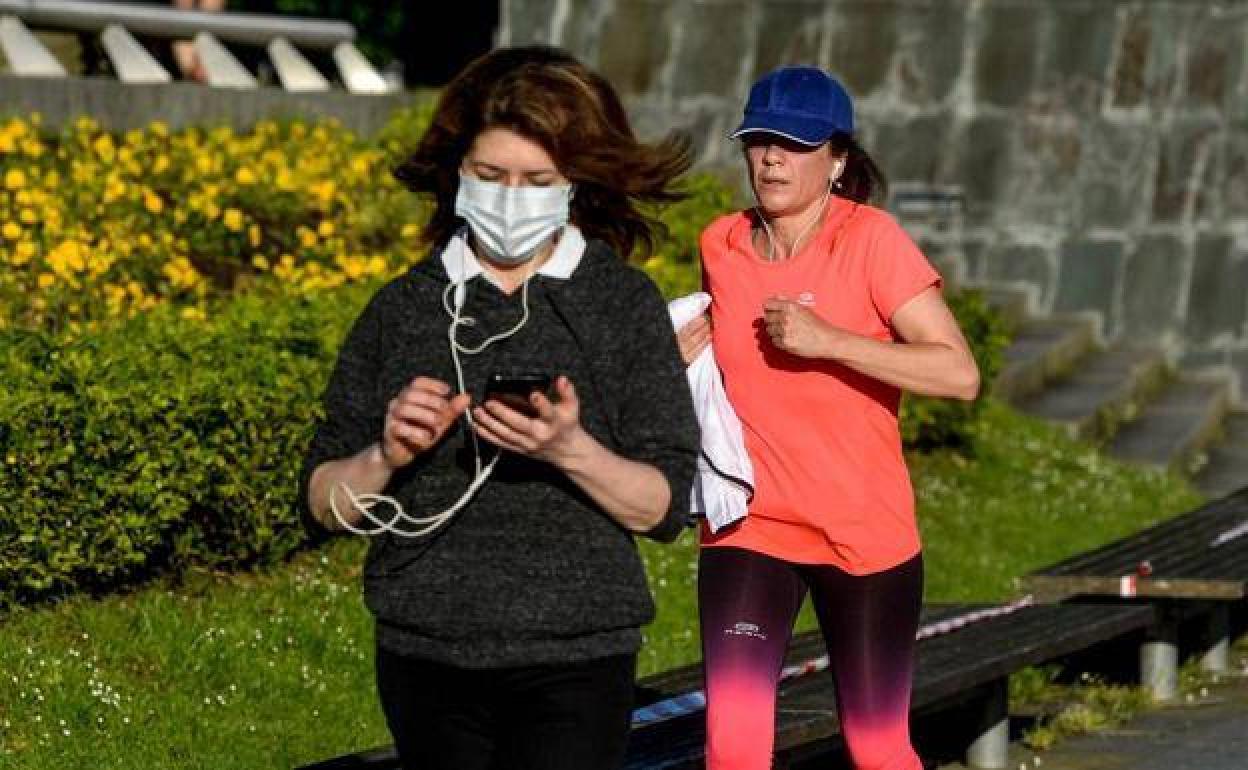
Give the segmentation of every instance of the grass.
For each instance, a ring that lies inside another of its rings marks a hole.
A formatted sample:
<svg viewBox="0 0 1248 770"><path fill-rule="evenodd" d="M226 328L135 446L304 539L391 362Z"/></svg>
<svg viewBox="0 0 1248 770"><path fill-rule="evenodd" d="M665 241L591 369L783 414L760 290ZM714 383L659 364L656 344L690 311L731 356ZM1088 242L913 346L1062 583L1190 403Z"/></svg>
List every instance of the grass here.
<svg viewBox="0 0 1248 770"><path fill-rule="evenodd" d="M242 575L192 574L187 580L102 599L74 598L52 607L19 610L0 621L0 767L27 770L99 767L157 769L289 767L389 741L374 695L371 667L371 625L358 590L361 542L343 539L279 567ZM946 451L910 457L925 541L929 601L992 600L1013 595L1013 578L1034 568L1114 538L1198 503L1187 485L1172 477L1114 463L1087 446L1070 442L1054 430L993 403L988 406L972 451ZM697 547L688 533L673 546L643 545L660 611L647 633L640 667L644 674L698 659L694 577ZM807 611L799 624L809 628L813 621Z"/></svg>

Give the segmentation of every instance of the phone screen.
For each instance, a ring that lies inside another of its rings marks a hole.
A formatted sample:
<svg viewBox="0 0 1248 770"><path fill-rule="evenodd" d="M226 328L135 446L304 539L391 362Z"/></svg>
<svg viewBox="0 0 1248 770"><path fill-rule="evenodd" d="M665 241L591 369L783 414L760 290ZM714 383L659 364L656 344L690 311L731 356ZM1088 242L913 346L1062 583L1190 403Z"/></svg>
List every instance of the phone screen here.
<svg viewBox="0 0 1248 770"><path fill-rule="evenodd" d="M540 391L550 395L551 379L549 374L534 372L493 373L487 381L485 395L486 400L495 399L516 410L530 416L535 416L536 412L529 400L530 395L535 391Z"/></svg>

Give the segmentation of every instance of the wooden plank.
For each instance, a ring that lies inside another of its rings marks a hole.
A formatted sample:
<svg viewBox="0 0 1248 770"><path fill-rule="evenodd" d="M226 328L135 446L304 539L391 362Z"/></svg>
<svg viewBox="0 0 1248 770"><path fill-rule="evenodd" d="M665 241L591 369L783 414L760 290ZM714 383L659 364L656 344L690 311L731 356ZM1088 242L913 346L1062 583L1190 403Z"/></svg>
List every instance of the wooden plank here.
<svg viewBox="0 0 1248 770"><path fill-rule="evenodd" d="M1248 489L1099 548L1037 571L1033 575L1061 575L1090 574L1096 576L1116 576L1133 572L1141 561L1151 561L1155 571L1160 567L1181 563L1208 548L1215 537L1248 519Z"/></svg>
<svg viewBox="0 0 1248 770"><path fill-rule="evenodd" d="M258 87L258 81L229 51L224 45L209 33L201 32L194 37L194 44L209 85L220 88L254 89Z"/></svg>
<svg viewBox="0 0 1248 770"><path fill-rule="evenodd" d="M330 90L330 83L291 43L284 38L279 37L271 41L267 47L267 51L284 89L290 92L320 92Z"/></svg>
<svg viewBox="0 0 1248 770"><path fill-rule="evenodd" d="M1161 579L1136 579L1129 589L1124 589L1123 578L1082 576L1059 576L1037 575L1025 577L1023 581L1024 588L1047 601L1055 601L1074 596L1136 598L1205 599L1232 600L1242 598L1245 594L1244 581L1235 581L1165 578Z"/></svg>
<svg viewBox="0 0 1248 770"><path fill-rule="evenodd" d="M354 93L381 94L389 91L389 85L360 51L351 42L342 42L333 48L333 57L338 68L343 82L348 91Z"/></svg>
<svg viewBox="0 0 1248 770"><path fill-rule="evenodd" d="M16 16L6 15L0 18L0 46L12 72L23 77L67 77L66 69Z"/></svg>
<svg viewBox="0 0 1248 770"><path fill-rule="evenodd" d="M172 76L124 27L114 24L105 28L100 36L102 45L119 80L125 83L136 84L167 83L172 81Z"/></svg>

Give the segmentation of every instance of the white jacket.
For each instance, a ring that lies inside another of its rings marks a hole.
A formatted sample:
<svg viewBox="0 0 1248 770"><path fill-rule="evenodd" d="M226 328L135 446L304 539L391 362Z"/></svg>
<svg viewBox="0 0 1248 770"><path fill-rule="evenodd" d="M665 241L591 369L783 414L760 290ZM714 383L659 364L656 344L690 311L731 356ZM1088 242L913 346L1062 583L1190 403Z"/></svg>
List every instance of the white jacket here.
<svg viewBox="0 0 1248 770"><path fill-rule="evenodd" d="M728 400L713 352L709 345L686 369L701 430L701 452L692 491L691 512L705 516L712 532L745 517L754 489L753 468L745 449L740 421ZM706 311L711 301L709 294L698 292L669 302L668 308L674 326L677 330Z"/></svg>

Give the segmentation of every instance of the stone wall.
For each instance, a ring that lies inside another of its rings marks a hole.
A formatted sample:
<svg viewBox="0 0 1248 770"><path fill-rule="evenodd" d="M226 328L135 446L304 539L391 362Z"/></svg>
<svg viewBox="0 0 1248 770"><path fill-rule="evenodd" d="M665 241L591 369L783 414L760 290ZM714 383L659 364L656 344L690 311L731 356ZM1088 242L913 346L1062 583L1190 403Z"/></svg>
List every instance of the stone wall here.
<svg viewBox="0 0 1248 770"><path fill-rule="evenodd" d="M675 126L692 132L706 167L736 163L736 148L723 137L735 124L750 83L761 73L784 63L815 63L838 75L856 98L862 140L899 188L961 190L964 203L954 229L915 220L914 229L953 280L1026 287L1035 313L1093 312L1108 343L1161 346L1186 366L1225 368L1239 375L1240 398L1248 394L1248 11L1248 1L1135 0L503 0L500 43L549 42L567 47L606 74L626 97L640 132L653 136Z"/></svg>

